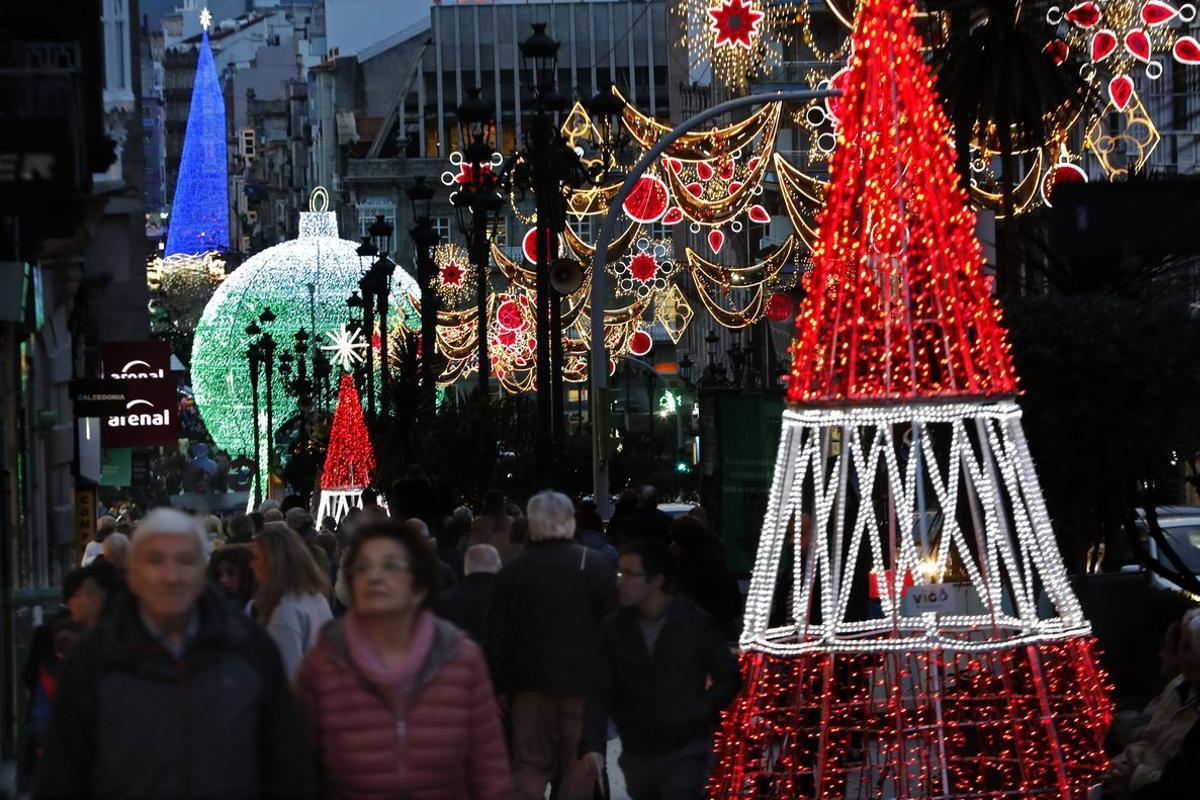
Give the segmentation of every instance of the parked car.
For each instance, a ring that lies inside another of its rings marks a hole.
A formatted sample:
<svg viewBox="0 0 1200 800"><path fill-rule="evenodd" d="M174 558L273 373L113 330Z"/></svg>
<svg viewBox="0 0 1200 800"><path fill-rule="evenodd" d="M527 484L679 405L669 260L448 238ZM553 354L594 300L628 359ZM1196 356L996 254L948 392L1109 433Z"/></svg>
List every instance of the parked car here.
<svg viewBox="0 0 1200 800"><path fill-rule="evenodd" d="M1192 574L1200 578L1200 506L1161 506L1156 509L1159 526L1172 548ZM1137 509L1135 525L1139 536L1150 558L1172 571L1176 571L1175 567L1161 550L1157 541L1149 535L1149 529L1143 509ZM1183 587L1149 569L1150 585L1172 591L1187 591ZM1136 571L1147 569L1142 563L1125 566L1121 571Z"/></svg>
<svg viewBox="0 0 1200 800"><path fill-rule="evenodd" d="M692 511L696 506L692 503L682 502L673 502L669 503L659 503L657 507L659 511L661 511L669 515L674 519L685 515Z"/></svg>

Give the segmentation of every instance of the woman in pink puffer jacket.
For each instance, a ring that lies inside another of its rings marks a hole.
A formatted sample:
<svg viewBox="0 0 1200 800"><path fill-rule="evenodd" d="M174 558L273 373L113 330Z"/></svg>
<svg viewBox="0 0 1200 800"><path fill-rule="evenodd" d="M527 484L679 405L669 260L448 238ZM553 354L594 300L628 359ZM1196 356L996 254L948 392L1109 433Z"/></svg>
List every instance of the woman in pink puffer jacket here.
<svg viewBox="0 0 1200 800"><path fill-rule="evenodd" d="M346 558L352 601L351 613L325 627L316 646L305 656L296 675L295 688L310 742L319 759L323 796L330 798L404 797L413 800L500 800L511 795L508 761L494 696L482 652L466 635L425 609L434 581L433 555L419 532L410 527L388 522L372 524L359 532Z"/></svg>

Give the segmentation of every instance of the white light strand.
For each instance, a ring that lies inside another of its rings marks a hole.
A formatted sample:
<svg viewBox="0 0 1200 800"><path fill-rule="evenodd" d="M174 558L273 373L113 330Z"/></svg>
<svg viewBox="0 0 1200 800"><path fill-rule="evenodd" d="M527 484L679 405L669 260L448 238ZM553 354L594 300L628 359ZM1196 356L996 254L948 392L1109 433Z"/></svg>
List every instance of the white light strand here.
<svg viewBox="0 0 1200 800"><path fill-rule="evenodd" d="M802 407L786 411L764 525L747 602L742 648L789 655L814 649L862 652L941 648L972 652L1087 634L1090 628L1067 581L1020 424L1021 410L1012 400L980 400L920 404L834 408ZM933 574L918 582L939 582L957 563L963 566L969 608L953 614L901 615L905 577L931 565ZM791 590L793 621L785 627L767 628L789 528L793 531L796 566ZM854 576L864 568L876 573L883 619L846 621ZM940 514L941 530L929 553L919 550L917 479L934 488L929 510ZM873 500L887 492L897 525L894 563L888 563L889 519L879 520ZM1040 582L1059 617L1040 620L1032 587ZM906 454L899 454L893 428L914 431ZM805 510L812 514L808 547L802 551ZM858 509L852 516L847 503L850 486L859 494ZM835 431L842 445L837 456L829 457ZM813 623L809 612L815 601L822 622ZM960 521L960 491L968 500ZM918 460L925 474L917 476ZM865 540L868 553L860 559Z"/></svg>

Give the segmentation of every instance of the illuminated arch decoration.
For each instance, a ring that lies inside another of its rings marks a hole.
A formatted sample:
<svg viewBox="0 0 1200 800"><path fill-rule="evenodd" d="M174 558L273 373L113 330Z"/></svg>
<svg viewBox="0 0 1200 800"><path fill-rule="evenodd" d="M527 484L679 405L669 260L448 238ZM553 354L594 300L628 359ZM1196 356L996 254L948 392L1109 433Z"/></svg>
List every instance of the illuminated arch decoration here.
<svg viewBox="0 0 1200 800"><path fill-rule="evenodd" d="M196 401L206 427L217 446L233 456L253 453L254 422L244 328L268 306L277 318L268 328L278 341L284 341L302 326L315 338L339 329L350 320L346 299L357 290L365 266L356 251L360 243L339 238L335 212L301 212L299 238L276 245L252 256L227 277L206 305L195 333L190 366ZM421 296L416 281L401 268L394 272L389 321L394 335L400 329L418 331L420 319L413 302ZM281 423L296 413L296 401L284 391L280 373L276 369L273 391L274 419ZM265 426L265 413L258 425ZM260 401L266 388L260 387Z"/></svg>
<svg viewBox="0 0 1200 800"><path fill-rule="evenodd" d="M951 797L1050 797L1084 800L1107 765L1103 742L1113 709L1094 655L1091 629L1066 577L1014 400L1016 381L999 308L987 290L972 214L954 169L954 154L912 22L912 0L863 0L854 36L873 45L856 49L851 87L886 87L881 92L851 90L844 97L844 137L861 145L834 153L812 279L826 290L813 293L798 314L787 409L740 638L743 687L722 720L710 797L784 796L829 799L863 795L928 800Z"/></svg>
<svg viewBox="0 0 1200 800"><path fill-rule="evenodd" d="M707 261L690 248L685 251L691 277L698 295L709 314L722 326L732 329L744 328L760 320L764 311L764 301L767 290L793 256L796 241L790 236L785 242L756 264L739 267L727 266ZM742 290L750 295L739 307L729 308L727 299L723 302L720 296L731 297L731 289Z"/></svg>
<svg viewBox="0 0 1200 800"><path fill-rule="evenodd" d="M1162 77L1164 60L1168 57L1183 65L1200 65L1200 44L1191 31L1197 15L1197 4L1190 2L1178 4L1161 0L1083 0L1077 3L1052 6L1047 13L1045 22L1055 30L1045 49L1061 65L1070 53L1085 59L1084 75L1099 89L1106 101L1095 117L1084 122L1086 134L1085 147L1091 149L1101 167L1110 179L1123 176L1141 167L1162 139L1139 96L1137 86L1142 80L1155 81ZM1118 130L1114 133L1104 130L1103 121L1115 118ZM1118 154L1127 146L1136 154L1131 160Z"/></svg>

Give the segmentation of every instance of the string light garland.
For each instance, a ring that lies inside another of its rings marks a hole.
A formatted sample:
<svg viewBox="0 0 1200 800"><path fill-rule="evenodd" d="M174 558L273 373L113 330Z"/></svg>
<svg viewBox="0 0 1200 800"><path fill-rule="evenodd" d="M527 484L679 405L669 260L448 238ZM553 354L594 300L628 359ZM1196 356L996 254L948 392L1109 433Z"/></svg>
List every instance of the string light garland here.
<svg viewBox="0 0 1200 800"><path fill-rule="evenodd" d="M289 337L302 327L315 336L339 330L351 320L346 300L357 289L365 267L356 251L360 243L338 238L335 212L301 212L299 238L273 246L250 257L224 280L207 304L195 331L190 366L196 402L206 427L218 447L233 455L253 453L252 392L246 355L247 339L242 331L268 306L277 317L269 328L277 339ZM390 323L393 335L400 329L418 331L420 321L413 302L420 294L415 280L401 268L393 274ZM282 423L296 412L296 399L285 392L280 372L275 370L274 418Z"/></svg>
<svg viewBox="0 0 1200 800"><path fill-rule="evenodd" d="M1047 11L1045 21L1054 31L1044 50L1064 69L1072 53L1083 60L1082 75L1102 91L1108 102L1084 125L1088 133L1084 144L1094 152L1102 168L1110 179L1123 177L1130 169L1111 155L1129 145L1136 151L1135 170L1145 163L1161 138L1138 93L1135 77L1155 81L1163 76L1163 61L1168 56L1184 66L1200 65L1200 43L1193 34L1192 28L1197 16L1197 5L1189 2L1177 5L1159 0L1084 0L1070 5L1053 5ZM1114 133L1107 130L1104 121L1115 115L1121 124Z"/></svg>
<svg viewBox="0 0 1200 800"><path fill-rule="evenodd" d="M953 170L954 154L912 22L912 0L864 0L859 10L851 70L841 102L839 146L833 157L807 298L799 315L787 409L740 636L743 688L722 719L709 796L832 798L878 796L925 800L948 797L1084 799L1107 765L1102 742L1113 711L1106 678L1095 663L1090 627L1066 577L1014 400L1016 382L998 309L986 289L971 213Z"/></svg>
<svg viewBox="0 0 1200 800"><path fill-rule="evenodd" d="M768 254L759 262L749 266L735 267L713 263L701 257L690 247L685 249L690 275L699 297L712 318L726 328L735 329L743 328L753 324L762 318L766 288L792 258L795 250L793 237L789 237L784 243ZM728 297L732 291L740 289L749 292L749 298L738 308L728 308L718 299L717 294Z"/></svg>

